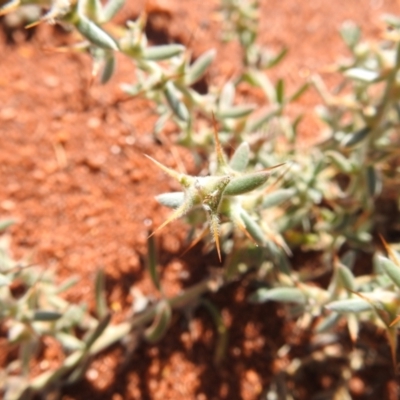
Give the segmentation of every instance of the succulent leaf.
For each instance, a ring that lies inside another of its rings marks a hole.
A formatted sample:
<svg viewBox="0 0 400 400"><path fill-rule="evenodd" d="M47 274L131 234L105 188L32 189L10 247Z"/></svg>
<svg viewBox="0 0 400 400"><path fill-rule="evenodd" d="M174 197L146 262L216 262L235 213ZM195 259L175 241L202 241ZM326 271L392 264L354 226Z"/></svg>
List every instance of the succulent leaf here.
<svg viewBox="0 0 400 400"><path fill-rule="evenodd" d="M145 330L144 335L147 341L154 343L160 340L164 335L169 327L172 315L171 305L165 300L161 300L156 307L156 314L153 323Z"/></svg>
<svg viewBox="0 0 400 400"><path fill-rule="evenodd" d="M141 58L148 60L157 61L171 58L175 56L180 54L184 50L184 46L176 44L171 44L169 45L161 45L157 46L149 47L145 49L141 52Z"/></svg>
<svg viewBox="0 0 400 400"><path fill-rule="evenodd" d="M396 265L394 262L389 259L385 257L381 256L378 255L378 261L381 266L386 273L398 288L400 288L400 266Z"/></svg>
<svg viewBox="0 0 400 400"><path fill-rule="evenodd" d="M178 95L177 90L171 81L168 81L165 85L164 93L168 103L175 114L181 121L187 121L190 119L189 112L185 104L180 100Z"/></svg>
<svg viewBox="0 0 400 400"><path fill-rule="evenodd" d="M230 160L229 165L230 168L235 171L242 172L245 170L248 164L250 155L250 148L248 143L246 142L242 142L235 151L233 155Z"/></svg>
<svg viewBox="0 0 400 400"><path fill-rule="evenodd" d="M238 225L245 232L248 237L256 242L256 243L261 245L265 243L265 238L264 233L261 228L249 215L245 210L241 209L239 213L239 218L235 221Z"/></svg>
<svg viewBox="0 0 400 400"><path fill-rule="evenodd" d="M259 289L251 295L249 300L253 302L280 301L279 302L291 303L306 304L307 299L304 293L301 289L294 287L278 287L270 289L264 288Z"/></svg>
<svg viewBox="0 0 400 400"><path fill-rule="evenodd" d="M329 309L329 310L341 313L357 313L367 311L373 311L373 306L369 302L363 299L359 298L353 298L351 299L346 299L334 301L326 305L325 308Z"/></svg>
<svg viewBox="0 0 400 400"><path fill-rule="evenodd" d="M252 113L255 110L256 106L251 104L248 104L244 105L232 106L224 108L220 108L217 113L217 116L222 119L236 119L245 117Z"/></svg>
<svg viewBox="0 0 400 400"><path fill-rule="evenodd" d="M174 209L179 207L184 203L185 193L183 192L173 192L169 193L164 193L155 197L158 202L163 205L170 208L174 208Z"/></svg>
<svg viewBox="0 0 400 400"><path fill-rule="evenodd" d="M93 22L86 17L82 15L80 15L75 23L77 30L92 43L102 48L111 50L118 51L118 47L114 39L107 33Z"/></svg>
<svg viewBox="0 0 400 400"><path fill-rule="evenodd" d="M122 7L124 5L125 1L126 0L110 0L104 5L103 10L102 17L103 19L99 22L107 22L111 20Z"/></svg>
<svg viewBox="0 0 400 400"><path fill-rule="evenodd" d="M230 196L234 196L239 195L250 192L264 184L270 176L270 171L259 171L261 172L250 173L242 175L243 176L233 177L227 186L225 190L224 194Z"/></svg>
<svg viewBox="0 0 400 400"><path fill-rule="evenodd" d="M203 77L204 73L213 61L216 55L216 49L211 49L202 54L190 67L188 72L187 81L188 86L193 84Z"/></svg>

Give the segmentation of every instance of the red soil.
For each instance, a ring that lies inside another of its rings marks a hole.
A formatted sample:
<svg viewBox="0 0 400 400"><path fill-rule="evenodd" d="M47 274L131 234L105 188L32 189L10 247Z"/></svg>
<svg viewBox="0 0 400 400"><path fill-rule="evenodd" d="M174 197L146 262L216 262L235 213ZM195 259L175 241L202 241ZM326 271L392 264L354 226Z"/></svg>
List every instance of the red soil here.
<svg viewBox="0 0 400 400"><path fill-rule="evenodd" d="M136 98L127 101L118 84L133 78L133 66L129 60L119 56L116 76L105 86L89 85L91 62L86 54L47 51L74 40L70 36L50 26L38 26L30 40L26 40L24 31L15 31L9 43L4 32L0 35L0 130L2 141L0 148L0 215L16 217L19 222L11 229L14 253L19 256L30 256L39 264L55 270L60 281L72 275L79 275L79 283L68 295L70 300L93 303L93 282L96 269L105 268L108 302L118 320L131 306L130 288L134 286L147 296L156 292L145 269L146 239L149 231L161 223L170 212L156 203L154 195L175 189L174 184L142 155L147 154L172 167L182 162L190 172L195 172L192 157L186 150L168 143L158 144L150 133L156 118L149 101ZM209 314L198 310L190 321L177 315L167 335L159 344L152 346L143 343L133 355L126 360L122 347L116 346L96 359L91 366L83 382L64 393L62 399L199 399L257 399L287 365L289 358L277 356L277 350L286 343L292 346L290 358L307 356L310 338L284 317L284 309L274 305L252 305L245 302L249 290L244 283L233 285L210 297L229 324L230 343L228 353L222 365L215 367L212 361L216 335ZM343 21L352 20L361 25L364 38L379 38L383 25L378 17L385 12L399 12L397 0L348 0L332 1L316 0L311 2L282 1L261 3L260 43L278 51L284 45L290 49L288 57L271 72L272 79L285 78L289 91L295 89L313 73L321 73L329 83L336 79L323 71L345 53L346 49L339 36L338 29ZM153 40L160 36L189 45L195 57L211 47L219 51L207 77L209 82L220 85L240 67L238 43L221 44L217 0L199 1L159 0L147 3ZM185 248L185 225L177 220L158 236L163 285L167 295L172 295L202 278L216 261L203 257L197 248L181 259L180 255ZM374 368L369 376L361 375L351 383L355 399L396 399L396 384L386 371ZM330 388L338 368L326 370L313 366L301 381L291 383L294 399L309 399L321 390ZM310 143L321 128L311 109L320 99L311 90L290 111L307 113L301 128L303 142ZM143 1L137 1L125 7L118 17L119 22L136 17L145 6ZM257 93L244 87L241 95L257 98ZM53 346L49 341L45 356L51 360ZM377 341L386 346L384 337L376 337Z"/></svg>

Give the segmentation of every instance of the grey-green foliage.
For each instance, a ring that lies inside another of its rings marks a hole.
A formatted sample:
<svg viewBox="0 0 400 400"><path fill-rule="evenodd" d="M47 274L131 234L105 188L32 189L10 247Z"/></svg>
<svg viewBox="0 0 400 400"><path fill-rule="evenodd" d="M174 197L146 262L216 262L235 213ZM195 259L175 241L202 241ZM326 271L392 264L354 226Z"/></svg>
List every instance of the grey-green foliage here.
<svg viewBox="0 0 400 400"><path fill-rule="evenodd" d="M190 308L199 303L202 295L209 291L216 290L228 281L224 278L212 276L171 298L164 297L151 306L147 298L140 310L136 304L131 315L119 324L111 324L111 315L108 309L105 297L105 277L101 269L97 275L95 285L95 302L97 318L92 316L84 305L69 303L61 294L75 285L76 279L72 278L60 284L56 284L54 271L13 259L10 254L8 236L4 235L0 237L0 328L7 333L8 344L18 350L18 357L10 361L0 372L0 392L6 400L24 400L33 398L37 394L45 395L49 390L55 393L59 392L64 385L76 382L82 378L93 357L118 341L129 349L142 339L152 343L161 339L169 327L172 310ZM65 358L56 368L46 370L33 378L30 374L31 361L38 356L43 345L43 339L49 335L59 344ZM150 240L149 253L149 268L157 289L161 288L156 269L156 260L154 243ZM217 326L221 336L216 349L217 362L222 355L226 334L221 320L217 320ZM13 220L1 220L0 229L5 230ZM214 319L218 316L217 311L213 309Z"/></svg>
<svg viewBox="0 0 400 400"><path fill-rule="evenodd" d="M319 77L314 77L314 83L326 104L318 107L319 114L328 126L324 133L325 141L307 152L307 156L294 151L290 153L292 166L282 178L281 190L289 190L290 195L280 207L281 212L275 220L276 226L291 247L299 245L304 249L310 248L327 251L330 257L321 257L320 269L326 273L333 268L331 282L327 288L320 288L308 282L313 277L292 271L288 274L277 274L264 260L259 271L269 271L260 278L266 284L250 296L251 301L278 301L284 303L289 315L308 322L319 321L314 330L317 336L331 330L345 317L352 341L357 341L361 324L367 322L372 323L385 330L391 350L393 365L396 365L397 336L400 307L399 277L400 273L398 258L394 251L390 252L391 259L375 255L375 270L371 275L354 276L352 269L354 261L348 256L338 262L335 253L345 245L372 253L376 251L371 242L373 229L386 232L398 224L399 162L399 118L398 97L400 57L398 18L390 17L389 24L392 28L385 41L377 44L362 42L360 30L353 24L347 23L343 26L342 35L351 52L351 58L337 67L343 80L333 93L329 92ZM255 158L267 165L282 162L277 143L259 141ZM394 211L379 207L378 200L394 204Z"/></svg>
<svg viewBox="0 0 400 400"><path fill-rule="evenodd" d="M315 327L316 334L331 331L343 318L347 319L349 332L353 341L357 341L360 324L367 321L371 322L386 331L392 353L394 365L396 364L395 356L397 348L397 328L394 323L399 320L398 316L400 312L400 262L380 255L376 255L374 274L354 277L352 270L354 259L352 253L348 253L340 260L336 260L333 265L334 269L330 283L326 289L317 287L311 283L299 273L292 272L290 276L283 274L276 275L267 267L268 272L263 278L265 286L254 292L249 299L254 302L276 301L287 304L288 316L297 317L308 315L310 321L317 320Z"/></svg>
<svg viewBox="0 0 400 400"><path fill-rule="evenodd" d="M193 84L202 79L215 58L216 54L215 50L211 49L202 54L192 62L189 55L181 46L173 45L164 46L169 51L177 50L174 54L168 52L168 59L162 64L142 56L148 52L145 36L143 30L145 21L140 17L137 21L129 23L127 32L120 40L120 49L130 56L136 56L136 84L123 84L123 90L134 96L141 95L153 100L156 104L156 109L160 117L155 126L155 132L159 133L169 119L174 120L181 132L179 139L180 143L187 146L194 146L198 149L204 148L211 153L212 129L197 129L196 121L200 116L209 120L212 112L222 125L225 140L234 139L240 141L245 141L244 134L253 132L261 127L274 117L281 116L287 104L298 99L306 89L306 84L293 93L289 95L284 92L284 87L282 79L275 87L269 80L264 70L277 64L284 58L286 50L272 57L267 64L254 61L245 62L243 71L224 84L222 88L215 87L211 85L206 93L201 94L194 89ZM257 104L236 104L236 88L243 81L262 88L267 101L271 103L270 107L262 113L257 113ZM250 12L247 17L250 22L242 27L242 33L241 37L248 36L252 42L251 46L243 47L253 53L257 47L257 58L266 53L266 49L259 49L254 42L256 35L257 29L253 27L258 11L258 5L254 4L254 13ZM161 52L163 46L156 46L153 51L157 54ZM134 49L134 51L127 51L127 47ZM248 55L251 59L255 57Z"/></svg>
<svg viewBox="0 0 400 400"><path fill-rule="evenodd" d="M207 176L192 176L180 173L166 167L152 159L160 168L182 185L183 192L168 193L157 196L157 200L162 204L170 207L174 206L175 210L172 214L157 230L162 228L175 219L179 218L197 209L201 209L207 215L204 219L211 233L221 261L220 235L221 229L221 223L227 221L243 232L257 244L264 245L268 240L262 227L250 216L257 208L261 209L263 191L252 192L264 186L271 174L271 170L281 165L258 171L247 171L250 155L248 143L244 142L238 147L228 163L219 141L218 133L215 132L216 151L215 158L215 167L210 167L211 174Z"/></svg>
<svg viewBox="0 0 400 400"><path fill-rule="evenodd" d="M132 59L135 65L136 82L132 84L123 84L123 90L134 96L142 95L154 101L159 118L155 126L155 133L160 132L168 119L173 119L181 131L180 142L186 145L202 147L209 151L212 134L210 129L198 130L196 120L201 116L209 120L212 112L222 124L226 140L232 139L244 141L246 133L251 133L261 128L273 118L282 116L285 106L299 97L308 86L304 85L292 94L285 94L283 79L279 80L275 86L269 79L264 70L278 64L286 53L286 49L276 55L267 56L267 50L257 45L256 40L258 32L258 2L241 3L228 1L223 4L223 10L231 21L236 21L232 29L237 30L239 40L246 54L243 71L225 84L223 88L210 87L205 94L198 93L192 86L203 78L216 55L215 50L210 49L193 61L184 46L176 44L149 46L145 32L146 17L143 13L136 21L128 21L126 28L116 30L118 38L103 27L104 23L109 21L123 4L122 0L110 0L104 4L96 0L80 0L76 2L64 0L22 2L36 4L44 7L48 10L41 20L51 23L71 24L85 39L84 45L93 57L93 76L99 75L102 83L108 82L115 69L115 53L120 52ZM252 85L261 87L270 106L263 112L257 113L255 104L235 104L236 96L236 87L242 82L247 82ZM18 2L9 2L4 8L4 12L19 4Z"/></svg>
<svg viewBox="0 0 400 400"><path fill-rule="evenodd" d="M267 140L249 134L246 138L255 154L254 159L267 166L290 160L291 166L282 178L281 187L291 191L291 195L282 206L276 225L291 246L310 247L334 252L345 243L366 249L371 240L371 233L375 227L386 231L395 220L386 215L386 209L376 208L377 200L383 199L397 206L396 194L399 187L399 139L398 128L399 118L398 97L400 52L397 40L399 33L392 16L390 22L394 27L385 41L379 44L362 42L360 31L354 24L346 23L341 33L351 52L351 58L340 64L337 70L342 77L342 81L333 93L329 92L320 78L316 75L312 81L326 103L318 107L318 113L328 126L323 134L324 142L310 149L296 151L296 132L292 130L294 125L286 124L283 118L271 120L270 130L285 132L288 139L295 146L280 147L281 138L274 139L272 135Z"/></svg>
<svg viewBox="0 0 400 400"><path fill-rule="evenodd" d="M398 167L398 149L400 138L398 132L399 115L398 102L399 71L400 65L400 49L397 39L400 33L396 27L386 41L377 44L360 41L360 33L357 27L348 23L342 28L342 35L350 49L352 56L348 61L339 65L338 70L343 76L343 81L333 94L329 93L320 79L316 79L315 83L326 105L319 107L319 113L328 126L328 139L321 148L327 155L336 178L334 188L339 194L333 198L337 215L343 214L339 221L343 227L365 227L364 232L370 231L374 220L379 219L376 215L375 201L377 197L392 197L391 193L399 184L396 174ZM340 185L340 179L345 180L345 185Z"/></svg>
<svg viewBox="0 0 400 400"><path fill-rule="evenodd" d="M297 149L297 131L301 116L291 120L285 114L286 106L300 97L308 87L307 82L292 93L287 93L284 78L272 83L265 70L278 64L285 57L286 49L272 56L258 43L259 1L223 0L221 9L225 16L225 39L238 39L242 49L242 71L220 87L210 86L205 94L198 93L192 85L204 77L217 54L211 49L192 61L184 46L174 44L150 47L144 32L146 17L142 15L114 36L101 25L111 19L122 4L120 0L110 0L104 5L97 0L71 2L64 0L29 2L21 0L20 4L33 3L48 6L43 21L70 23L82 35L93 58L93 75L99 74L103 84L110 79L115 67L115 52L121 52L135 63L136 82L123 85L123 90L134 96L141 95L153 101L159 117L154 132L159 133L171 118L180 130L179 143L205 152L209 158L208 176L191 176L178 173L157 163L162 169L182 184L183 192L160 194L157 199L163 204L176 209L166 223L197 209L202 209L201 221L210 227L219 255L226 254L224 269L226 277L234 277L256 264L259 268L261 280L268 284L251 296L254 301L280 301L288 304L294 315L303 314L321 318L318 330L322 331L333 326L343 313L349 312L348 325L352 337L357 338L360 320L368 319L386 329L392 348L396 350L395 329L389 325L399 311L397 264L380 258L376 275L355 278L351 270L351 256L338 262L334 256L343 244L365 249L371 241L371 233L380 221L390 223L390 218L375 206L378 197L398 203L399 177L399 110L400 20L392 16L385 18L392 29L386 40L378 45L362 42L360 30L352 23L344 24L341 33L352 57L337 68L344 81L330 93L318 76L312 80L325 102L318 109L320 118L327 123L326 142L305 151ZM323 270L333 269L332 281L326 289L311 285L301 272L295 273L290 268L287 257L296 246L327 251L329 256ZM71 339L69 345L77 349L67 358L64 373L81 364L86 355L88 342L97 351L126 334L133 326L127 323L117 327L109 326L103 301L98 311L101 318L90 331L84 351ZM160 339L168 327L172 309L187 303L185 295L172 299L164 299L132 324L142 326L151 323L143 334L150 342ZM213 113L219 122L221 143L234 142L238 147L228 163L219 143L215 157L211 152L212 128L197 128L197 119L210 121ZM44 310L37 307L23 321L50 329L66 318L58 308ZM266 105L260 110L257 104L237 104L237 87L244 82L262 90ZM258 190L270 174L267 169L285 162L281 175L264 191ZM190 289L190 299L204 293L209 287L202 285ZM3 273L0 278L0 290L7 291L11 278ZM156 287L162 290L152 261L150 270ZM259 246L249 245L249 236ZM49 379L44 377L36 386Z"/></svg>
<svg viewBox="0 0 400 400"><path fill-rule="evenodd" d="M22 261L15 261L10 255L9 250L8 237L4 235L0 237L0 325L6 330L8 342L19 349L19 357L3 369L0 385L6 399L17 399L29 390L29 380L30 360L38 354L43 336L52 336L59 342L66 352L82 349L84 345L82 341L76 337L74 329L78 327L83 330L89 330L94 327L95 321L87 312L83 305L75 305L69 303L60 295L75 283L75 279L68 280L59 285L55 285L54 271L46 270ZM17 371L22 371L18 376ZM7 224L3 223L3 229Z"/></svg>
<svg viewBox="0 0 400 400"><path fill-rule="evenodd" d="M263 69L272 67L278 64L287 53L287 49L285 48L277 54L270 53L265 47L261 46L257 43L260 15L260 2L257 0L221 0L221 10L223 18L223 27L222 40L229 41L238 39L243 53L243 57L242 61L244 66L249 67L253 67L257 69Z"/></svg>

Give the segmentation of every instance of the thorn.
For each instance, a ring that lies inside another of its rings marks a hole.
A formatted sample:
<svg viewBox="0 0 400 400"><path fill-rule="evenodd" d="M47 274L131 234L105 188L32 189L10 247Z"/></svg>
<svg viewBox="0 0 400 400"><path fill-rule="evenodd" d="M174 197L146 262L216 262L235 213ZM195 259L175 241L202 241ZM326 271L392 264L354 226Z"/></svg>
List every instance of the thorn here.
<svg viewBox="0 0 400 400"><path fill-rule="evenodd" d="M171 152L172 156L176 163L177 164L178 170L182 171L183 174L187 174L187 172L181 157L180 156L176 148L171 142L168 137L167 137L162 133L159 134L160 141L165 143L162 143L168 145L169 149Z"/></svg>
<svg viewBox="0 0 400 400"><path fill-rule="evenodd" d="M215 214L211 214L209 215L210 219L210 230L213 236L216 245L219 261L222 263L221 251L219 237L219 223L218 216Z"/></svg>
<svg viewBox="0 0 400 400"><path fill-rule="evenodd" d="M186 212L187 211L186 204L183 204L171 214L169 218L165 221L151 233L148 237L149 238L156 234L156 233L162 229L167 225L174 220L183 216Z"/></svg>
<svg viewBox="0 0 400 400"><path fill-rule="evenodd" d="M392 327L400 321L400 316L398 316L390 323L389 327Z"/></svg>
<svg viewBox="0 0 400 400"><path fill-rule="evenodd" d="M156 160L152 158L152 157L145 154L144 154L146 157L154 163L161 169L165 172L170 176L179 181L180 181L180 174L173 170L165 166Z"/></svg>
<svg viewBox="0 0 400 400"><path fill-rule="evenodd" d="M29 24L24 27L26 29L30 29L37 26L43 22L43 20L37 20L39 21L35 21Z"/></svg>
<svg viewBox="0 0 400 400"><path fill-rule="evenodd" d="M219 236L216 236L215 239L216 246L217 250L218 256L220 263L222 263L221 251L220 247Z"/></svg>
<svg viewBox="0 0 400 400"><path fill-rule="evenodd" d="M263 171L269 171L280 167L286 164L285 162L283 163L281 163L271 167L268 167L262 170Z"/></svg>
<svg viewBox="0 0 400 400"><path fill-rule="evenodd" d="M288 165L287 169L274 181L276 182L270 183L272 184L268 186L266 190L266 193L268 193L272 190L276 188L277 184L282 181L283 178L290 169L291 167L291 165ZM272 168L276 168L285 164L287 163L282 163L275 166Z"/></svg>
<svg viewBox="0 0 400 400"><path fill-rule="evenodd" d="M73 51L84 51L88 49L90 45L91 44L87 41L81 41L70 45L60 46L59 47L43 46L41 48L42 51L50 53L65 53Z"/></svg>
<svg viewBox="0 0 400 400"><path fill-rule="evenodd" d="M288 256L292 256L293 254L291 250L286 243L280 234L276 234L276 236L274 236L272 232L267 232L266 234L269 239L275 244L279 247L284 250L284 251Z"/></svg>
<svg viewBox="0 0 400 400"><path fill-rule="evenodd" d="M12 0L0 6L0 16L6 15L7 14L17 9L20 5L21 4L19 0Z"/></svg>
<svg viewBox="0 0 400 400"><path fill-rule="evenodd" d="M259 244L250 234L247 230L245 226L242 222L241 220L235 220L235 222L238 227L250 241L252 241L258 248Z"/></svg>
<svg viewBox="0 0 400 400"><path fill-rule="evenodd" d="M205 226L205 227L199 236L193 240L192 241L186 250L180 255L181 257L184 255L200 242L206 235L207 233L207 226Z"/></svg>
<svg viewBox="0 0 400 400"><path fill-rule="evenodd" d="M390 246L379 232L378 235L386 251L392 260L396 265L400 267L400 260L397 254L396 253Z"/></svg>

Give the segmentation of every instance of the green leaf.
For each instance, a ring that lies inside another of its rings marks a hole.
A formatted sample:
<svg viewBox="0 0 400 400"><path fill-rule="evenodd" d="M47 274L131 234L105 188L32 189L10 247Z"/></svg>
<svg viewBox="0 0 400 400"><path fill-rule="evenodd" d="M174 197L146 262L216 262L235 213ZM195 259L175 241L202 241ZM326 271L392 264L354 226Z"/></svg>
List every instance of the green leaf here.
<svg viewBox="0 0 400 400"><path fill-rule="evenodd" d="M222 361L226 353L228 345L228 330L223 320L222 316L220 312L210 301L206 299L202 299L201 304L207 309L211 316L216 327L218 336L217 344L216 344L214 356L214 361L215 365L219 365Z"/></svg>
<svg viewBox="0 0 400 400"><path fill-rule="evenodd" d="M361 32L360 28L353 22L351 21L347 21L342 24L342 25L340 29L340 33L342 37L342 38L348 47L352 50L353 50L359 41L361 36Z"/></svg>
<svg viewBox="0 0 400 400"><path fill-rule="evenodd" d="M370 165L368 166L367 166L365 170L366 182L368 190L369 196L374 197L380 194L382 187L382 183L378 174L374 166Z"/></svg>
<svg viewBox="0 0 400 400"><path fill-rule="evenodd" d="M0 274L0 289L3 286L7 286L11 283L11 279L7 276L2 274Z"/></svg>
<svg viewBox="0 0 400 400"><path fill-rule="evenodd" d="M356 252L351 250L348 250L342 257L341 255L341 260L340 258L342 264L351 270L353 269L356 259Z"/></svg>
<svg viewBox="0 0 400 400"><path fill-rule="evenodd" d="M180 207L184 202L185 197L185 193L183 192L172 192L168 193L164 193L156 196L155 199L161 204L165 206L171 208L175 208L173 209Z"/></svg>
<svg viewBox="0 0 400 400"><path fill-rule="evenodd" d="M244 175L237 177L232 178L226 187L223 195L230 195L234 196L239 195L250 192L259 187L263 185L269 178L271 173L268 171L259 171L261 172L248 173Z"/></svg>
<svg viewBox="0 0 400 400"><path fill-rule="evenodd" d="M79 14L86 16L89 19L98 23L102 20L103 20L103 14L102 5L100 1L101 0L86 0L84 1L78 1L78 10Z"/></svg>
<svg viewBox="0 0 400 400"><path fill-rule="evenodd" d="M121 84L121 89L127 94L131 96L137 96L142 91L142 87L141 84L137 83L139 84L131 84L133 85L127 84Z"/></svg>
<svg viewBox="0 0 400 400"><path fill-rule="evenodd" d="M249 70L243 74L243 79L247 82L254 86L259 87L262 89L265 95L270 101L272 103L276 101L276 91L273 85L268 78L263 72L256 70Z"/></svg>
<svg viewBox="0 0 400 400"><path fill-rule="evenodd" d="M278 287L270 289L264 288L259 289L250 296L249 300L252 302L256 302L277 301L287 303L307 304L307 299L303 291L298 288L294 287Z"/></svg>
<svg viewBox="0 0 400 400"><path fill-rule="evenodd" d="M101 319L105 317L107 315L108 311L106 299L105 294L105 277L103 269L99 269L96 274L95 281L95 300L96 312L97 316Z"/></svg>
<svg viewBox="0 0 400 400"><path fill-rule="evenodd" d="M400 17L397 16L392 14L384 14L382 17L385 23L395 28L400 28Z"/></svg>
<svg viewBox="0 0 400 400"><path fill-rule="evenodd" d="M51 383L55 382L63 376L68 372L81 363L85 355L83 351L76 351L69 355L58 368L49 370L35 377L31 380L30 387L35 391L43 391L44 388L48 387Z"/></svg>
<svg viewBox="0 0 400 400"><path fill-rule="evenodd" d="M241 118L246 116L250 114L255 110L256 106L251 104L243 104L245 105L232 106L229 108L223 108L219 109L216 113L216 116L220 119L226 119L233 118L231 119Z"/></svg>
<svg viewBox="0 0 400 400"><path fill-rule="evenodd" d="M75 23L77 30L92 43L102 48L112 50L118 51L118 47L114 39L107 33L93 22L84 16L80 15Z"/></svg>
<svg viewBox="0 0 400 400"><path fill-rule="evenodd" d="M47 322L55 321L59 319L64 315L58 312L43 310L35 310L33 314L32 320L35 321L49 321Z"/></svg>
<svg viewBox="0 0 400 400"><path fill-rule="evenodd" d="M329 310L341 313L357 313L367 311L371 311L375 308L367 301L360 298L355 298L353 299L345 299L332 302L326 305L325 308Z"/></svg>
<svg viewBox="0 0 400 400"><path fill-rule="evenodd" d="M111 314L107 314L102 320L100 320L95 329L88 334L84 340L86 348L87 349L89 350L90 348L94 343L103 333L109 324L111 320Z"/></svg>
<svg viewBox="0 0 400 400"><path fill-rule="evenodd" d="M103 10L103 18L101 22L107 22L111 20L123 6L125 2L125 0L110 0L104 5Z"/></svg>
<svg viewBox="0 0 400 400"><path fill-rule="evenodd" d="M315 328L315 332L318 333L328 332L332 330L337 324L342 316L337 313L333 312L326 316L318 322Z"/></svg>
<svg viewBox="0 0 400 400"><path fill-rule="evenodd" d="M265 124L268 122L277 115L279 114L280 110L281 109L276 108L275 109L266 111L260 116L256 118L249 119L247 122L246 127L246 131L252 133L258 130Z"/></svg>
<svg viewBox="0 0 400 400"><path fill-rule="evenodd" d="M115 70L115 58L113 54L110 54L110 55L106 57L103 69L100 80L102 84L104 84L108 82L112 76Z"/></svg>
<svg viewBox="0 0 400 400"><path fill-rule="evenodd" d="M279 205L293 197L296 193L296 189L294 188L288 188L286 189L279 189L272 192L268 194L263 197L262 208L264 209L274 207Z"/></svg>
<svg viewBox="0 0 400 400"><path fill-rule="evenodd" d="M262 64L262 68L271 68L275 66L281 62L287 54L288 52L288 48L285 47L278 53L273 57L270 57L267 61L267 62Z"/></svg>
<svg viewBox="0 0 400 400"><path fill-rule="evenodd" d="M361 68L353 68L346 70L344 73L345 76L351 79L356 80L367 83L371 83L375 82L379 79L379 75L376 71L372 71L367 69Z"/></svg>
<svg viewBox="0 0 400 400"><path fill-rule="evenodd" d="M285 84L283 79L279 79L276 86L276 101L280 104L282 105L284 102L284 94Z"/></svg>
<svg viewBox="0 0 400 400"><path fill-rule="evenodd" d="M190 66L187 77L187 85L191 85L198 81L198 80L202 78L206 71L213 61L216 55L216 49L211 49L204 53Z"/></svg>
<svg viewBox="0 0 400 400"><path fill-rule="evenodd" d="M0 220L0 232L15 224L16 222L16 220L14 219L2 219L4 220Z"/></svg>
<svg viewBox="0 0 400 400"><path fill-rule="evenodd" d="M248 164L250 155L250 148L248 143L246 142L242 142L237 148L231 158L229 162L229 166L234 170L239 172L243 172L246 168Z"/></svg>
<svg viewBox="0 0 400 400"><path fill-rule="evenodd" d="M250 216L246 211L242 209L239 214L240 222L243 223L243 226L247 232L255 242L262 245L265 244L265 238L264 233L261 228Z"/></svg>
<svg viewBox="0 0 400 400"><path fill-rule="evenodd" d="M157 253L154 236L150 236L147 241L148 247L148 267L151 278L154 285L161 292L161 288L160 281L157 269Z"/></svg>
<svg viewBox="0 0 400 400"><path fill-rule="evenodd" d="M308 82L306 82L297 89L297 90L294 94L290 96L288 102L292 102L298 100L308 89L310 85Z"/></svg>
<svg viewBox="0 0 400 400"><path fill-rule="evenodd" d="M231 107L234 101L235 97L235 88L234 84L230 81L228 81L223 87L220 94L219 99L219 103L218 105L220 109L225 109Z"/></svg>
<svg viewBox="0 0 400 400"><path fill-rule="evenodd" d="M56 332L55 336L57 340L61 343L62 347L68 351L82 350L84 347L84 343L76 337L70 334L60 331Z"/></svg>
<svg viewBox="0 0 400 400"><path fill-rule="evenodd" d="M180 54L184 51L185 47L181 45L175 44L171 44L169 45L162 45L150 47L142 50L141 54L141 58L147 60L151 60L156 61L168 59Z"/></svg>
<svg viewBox="0 0 400 400"><path fill-rule="evenodd" d="M55 293L58 294L63 292L69 289L75 285L79 280L80 279L76 276L72 276L61 283L61 284L57 289Z"/></svg>
<svg viewBox="0 0 400 400"><path fill-rule="evenodd" d="M352 172L353 168L353 166L349 159L347 158L342 154L337 151L333 150L329 150L325 152L325 156L329 158L339 171L347 174Z"/></svg>
<svg viewBox="0 0 400 400"><path fill-rule="evenodd" d="M345 136L341 143L341 145L347 148L358 144L364 140L371 131L371 127L367 126L352 134L349 134Z"/></svg>
<svg viewBox="0 0 400 400"><path fill-rule="evenodd" d="M145 339L151 343L154 343L160 340L165 334L170 324L171 320L172 313L170 304L165 300L161 300L156 307L156 314L153 322L150 327L145 330L144 335Z"/></svg>
<svg viewBox="0 0 400 400"><path fill-rule="evenodd" d="M379 265L385 272L395 284L399 289L400 287L400 267L394 263L394 262L387 258L380 255L378 255L377 258Z"/></svg>
<svg viewBox="0 0 400 400"><path fill-rule="evenodd" d="M175 87L171 81L168 81L165 86L164 93L168 102L172 110L177 117L183 121L188 121L190 116L187 108L185 104L179 99L176 88Z"/></svg>
<svg viewBox="0 0 400 400"><path fill-rule="evenodd" d="M355 279L353 274L349 268L343 265L339 264L337 268L338 268L338 274L340 279L341 285L345 289L354 291L355 287Z"/></svg>

